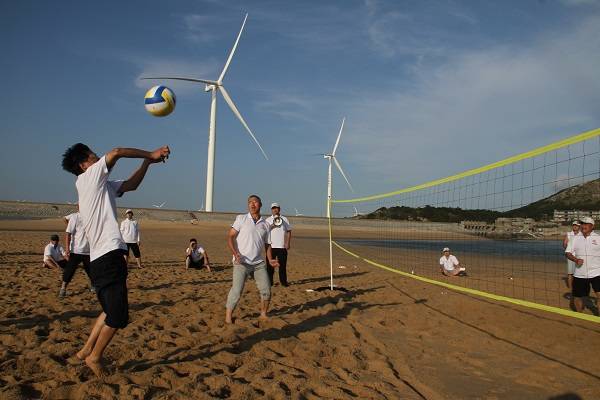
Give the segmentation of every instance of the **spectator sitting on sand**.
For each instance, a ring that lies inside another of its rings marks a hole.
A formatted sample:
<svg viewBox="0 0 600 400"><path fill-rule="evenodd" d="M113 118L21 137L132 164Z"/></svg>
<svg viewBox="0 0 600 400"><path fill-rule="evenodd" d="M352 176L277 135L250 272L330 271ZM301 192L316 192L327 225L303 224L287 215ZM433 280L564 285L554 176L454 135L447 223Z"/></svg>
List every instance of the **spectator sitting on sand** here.
<svg viewBox="0 0 600 400"><path fill-rule="evenodd" d="M450 254L450 249L446 247L442 250L443 254L439 261L440 265L440 269L441 273L447 276L466 276L466 268L460 266L460 264L458 260L455 256Z"/></svg>
<svg viewBox="0 0 600 400"><path fill-rule="evenodd" d="M63 248L59 243L59 235L53 234L50 238L50 243L47 244L44 250L43 266L47 268L55 268L61 270L65 268L67 264L66 258L67 254Z"/></svg>
<svg viewBox="0 0 600 400"><path fill-rule="evenodd" d="M189 246L186 250L186 261L185 259L186 270L192 267L195 268L199 268L206 267L209 273L211 271L210 264L208 255L204 248L198 245L196 238L191 238Z"/></svg>

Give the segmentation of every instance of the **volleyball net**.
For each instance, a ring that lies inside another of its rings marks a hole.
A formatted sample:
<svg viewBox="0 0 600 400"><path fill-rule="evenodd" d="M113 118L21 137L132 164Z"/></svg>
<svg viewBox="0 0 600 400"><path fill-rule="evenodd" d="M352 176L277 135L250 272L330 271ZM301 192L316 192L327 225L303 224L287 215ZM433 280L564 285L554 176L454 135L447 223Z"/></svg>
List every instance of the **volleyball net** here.
<svg viewBox="0 0 600 400"><path fill-rule="evenodd" d="M563 240L573 221L588 216L600 221L600 129L595 129L494 163L447 177L392 192L351 199L335 199L331 201L331 227L334 248L373 265L415 279L461 291L596 322L600 322L594 300L586 299L588 308L584 314L571 311L570 290L567 286L567 261L564 255ZM446 246L466 270L467 276L449 278L441 273L439 261Z"/></svg>

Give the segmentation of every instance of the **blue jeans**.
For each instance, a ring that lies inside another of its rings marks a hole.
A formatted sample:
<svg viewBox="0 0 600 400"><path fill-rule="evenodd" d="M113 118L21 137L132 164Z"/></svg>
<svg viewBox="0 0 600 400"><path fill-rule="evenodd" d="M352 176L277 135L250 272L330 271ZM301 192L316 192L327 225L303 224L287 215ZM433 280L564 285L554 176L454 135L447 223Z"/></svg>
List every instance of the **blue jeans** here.
<svg viewBox="0 0 600 400"><path fill-rule="evenodd" d="M271 297L270 282L266 264L264 261L257 265L241 264L233 263L233 277L232 286L228 294L226 306L229 309L234 310L238 303L242 294L247 277L253 274L258 289L262 300L270 300Z"/></svg>

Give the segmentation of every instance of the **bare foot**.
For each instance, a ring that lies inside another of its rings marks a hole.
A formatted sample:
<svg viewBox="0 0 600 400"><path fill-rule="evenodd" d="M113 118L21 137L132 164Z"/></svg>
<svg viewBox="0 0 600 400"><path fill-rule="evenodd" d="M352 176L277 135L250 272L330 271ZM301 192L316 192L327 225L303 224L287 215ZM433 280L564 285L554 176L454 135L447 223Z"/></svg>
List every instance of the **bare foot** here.
<svg viewBox="0 0 600 400"><path fill-rule="evenodd" d="M100 360L92 360L89 356L85 358L85 362L86 364L98 378L101 378L107 375L107 372L103 365L101 364Z"/></svg>
<svg viewBox="0 0 600 400"><path fill-rule="evenodd" d="M92 352L84 348L83 349L76 353L76 358L80 360L80 361L84 361L91 353Z"/></svg>
<svg viewBox="0 0 600 400"><path fill-rule="evenodd" d="M231 318L226 318L225 323L230 325L233 324L233 319Z"/></svg>
<svg viewBox="0 0 600 400"><path fill-rule="evenodd" d="M258 320L265 321L269 320L269 318L266 314L262 314L262 312L258 318L260 319Z"/></svg>

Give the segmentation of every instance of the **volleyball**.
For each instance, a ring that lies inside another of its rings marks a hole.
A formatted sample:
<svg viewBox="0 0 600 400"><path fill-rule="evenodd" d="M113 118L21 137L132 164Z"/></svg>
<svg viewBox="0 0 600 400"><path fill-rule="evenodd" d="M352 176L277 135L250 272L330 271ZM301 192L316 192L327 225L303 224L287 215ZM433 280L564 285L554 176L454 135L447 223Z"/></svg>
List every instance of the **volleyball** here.
<svg viewBox="0 0 600 400"><path fill-rule="evenodd" d="M147 91L145 95L145 107L148 112L153 115L159 117L167 116L174 110L176 103L176 98L172 90L171 90L165 86L154 86Z"/></svg>

